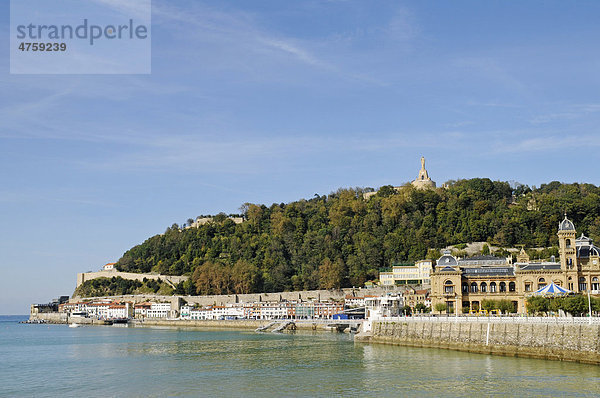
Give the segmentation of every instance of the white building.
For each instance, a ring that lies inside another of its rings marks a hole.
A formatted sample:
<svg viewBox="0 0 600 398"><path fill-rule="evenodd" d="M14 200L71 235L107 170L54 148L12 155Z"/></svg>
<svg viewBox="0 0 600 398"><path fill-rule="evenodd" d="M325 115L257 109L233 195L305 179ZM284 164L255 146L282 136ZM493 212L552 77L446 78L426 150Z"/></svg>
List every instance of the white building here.
<svg viewBox="0 0 600 398"><path fill-rule="evenodd" d="M171 309L171 304L167 302L168 303L152 303L150 307L146 312L146 317L151 318L165 318L169 317Z"/></svg>
<svg viewBox="0 0 600 398"><path fill-rule="evenodd" d="M113 270L116 263L107 263L102 267L102 271L108 271Z"/></svg>
<svg viewBox="0 0 600 398"><path fill-rule="evenodd" d="M401 310L403 306L403 299L401 295L385 295L387 296L373 297L369 297L365 299L365 316L369 319L374 319L382 317L393 317L401 315Z"/></svg>
<svg viewBox="0 0 600 398"><path fill-rule="evenodd" d="M113 304L109 306L106 312L106 319L127 319L131 318L133 314L132 307L130 303L124 303L122 304Z"/></svg>

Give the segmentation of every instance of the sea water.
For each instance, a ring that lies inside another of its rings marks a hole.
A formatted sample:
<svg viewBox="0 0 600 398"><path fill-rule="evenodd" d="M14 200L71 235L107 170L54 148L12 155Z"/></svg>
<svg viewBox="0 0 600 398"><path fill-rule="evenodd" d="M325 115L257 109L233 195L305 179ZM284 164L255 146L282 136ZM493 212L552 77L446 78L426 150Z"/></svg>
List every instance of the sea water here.
<svg viewBox="0 0 600 398"><path fill-rule="evenodd" d="M264 397L299 396L381 397L528 396L550 397L563 396L600 396L600 366L466 353L439 349L425 349L361 343L354 343L352 335L324 332L268 333L234 330L155 328L116 326L94 326L70 328L65 325L30 325L17 323L26 318L0 317L0 397L179 397L183 396Z"/></svg>

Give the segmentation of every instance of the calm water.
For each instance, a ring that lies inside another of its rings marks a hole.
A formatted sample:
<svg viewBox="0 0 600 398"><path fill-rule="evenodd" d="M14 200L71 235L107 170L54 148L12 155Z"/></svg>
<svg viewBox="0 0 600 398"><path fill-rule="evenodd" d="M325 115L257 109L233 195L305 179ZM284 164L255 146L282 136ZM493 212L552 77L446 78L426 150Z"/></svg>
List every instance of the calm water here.
<svg viewBox="0 0 600 398"><path fill-rule="evenodd" d="M275 334L234 331L186 330L108 326L69 328L65 325L21 325L13 318L0 317L0 396L81 397L244 396L276 397L283 396L392 396L480 396L484 395L525 396L600 396L600 367L596 366L527 359L508 358L431 349L423 349L354 343L349 335L324 333Z"/></svg>

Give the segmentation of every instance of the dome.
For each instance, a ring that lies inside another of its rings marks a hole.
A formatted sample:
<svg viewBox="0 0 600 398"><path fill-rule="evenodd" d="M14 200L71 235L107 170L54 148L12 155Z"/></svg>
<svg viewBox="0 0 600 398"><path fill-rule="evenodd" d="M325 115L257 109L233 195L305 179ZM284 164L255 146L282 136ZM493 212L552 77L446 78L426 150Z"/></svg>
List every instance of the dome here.
<svg viewBox="0 0 600 398"><path fill-rule="evenodd" d="M445 254L439 258L437 262L438 267L439 266L444 266L444 267L448 266L450 267L458 265L456 258L451 255L447 254Z"/></svg>
<svg viewBox="0 0 600 398"><path fill-rule="evenodd" d="M565 216L565 218L559 224L559 231L574 231L575 229L574 224Z"/></svg>

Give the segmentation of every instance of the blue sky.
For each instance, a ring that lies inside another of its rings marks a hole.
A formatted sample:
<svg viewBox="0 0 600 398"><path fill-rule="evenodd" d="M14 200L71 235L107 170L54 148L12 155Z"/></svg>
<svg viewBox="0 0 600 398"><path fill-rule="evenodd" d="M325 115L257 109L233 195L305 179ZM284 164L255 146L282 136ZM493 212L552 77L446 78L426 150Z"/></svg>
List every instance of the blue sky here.
<svg viewBox="0 0 600 398"><path fill-rule="evenodd" d="M99 269L105 262L115 261L129 248L173 224L201 214L235 213L244 202L275 204L329 193L340 187L398 185L416 178L420 157L425 155L430 176L440 184L451 179L482 177L537 185L554 180L600 184L597 154L600 147L600 80L599 29L600 2L580 1L566 6L565 2L434 1L239 1L221 2L153 0L151 75L9 75L8 40L0 41L0 157L0 314L27 313L29 304L73 292L77 272ZM9 1L0 2L0 35L9 36ZM95 0L110 5L114 0Z"/></svg>

